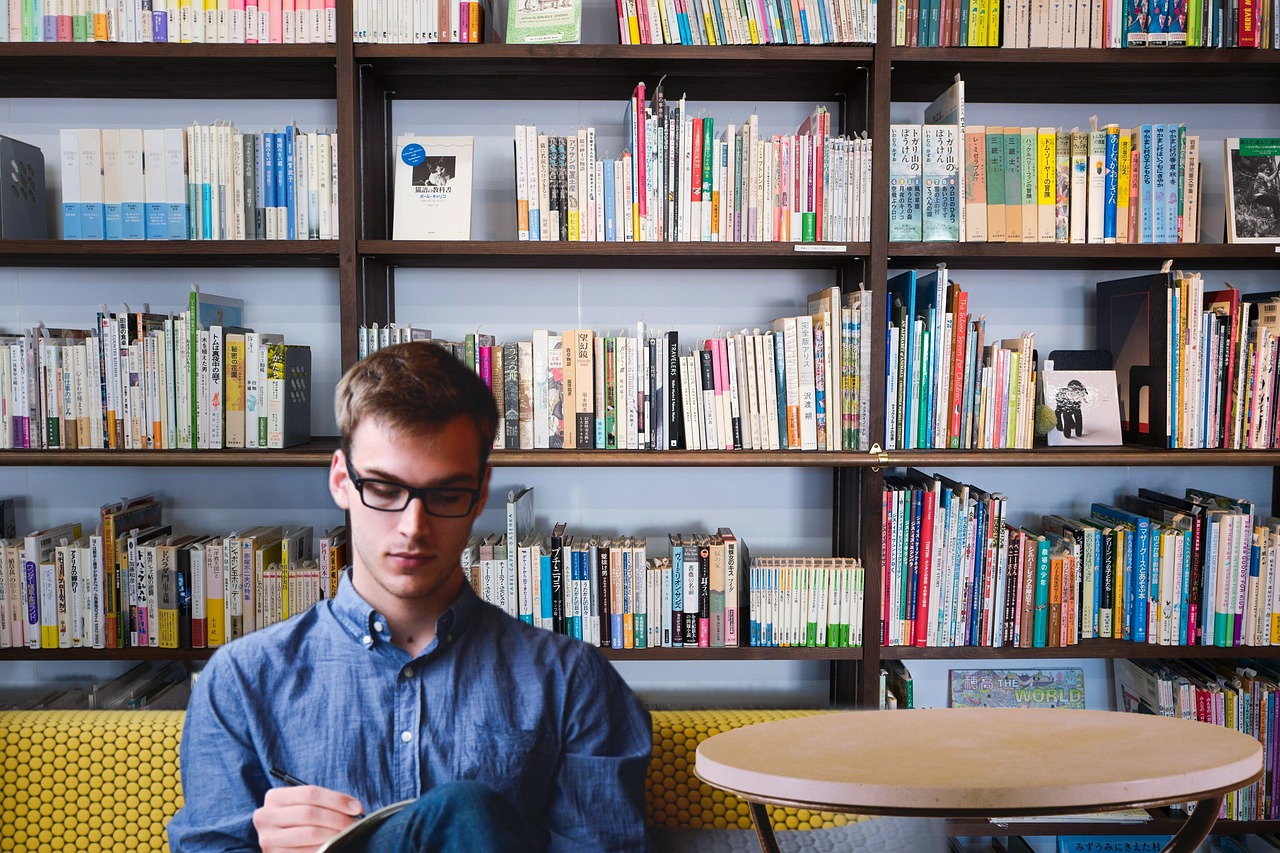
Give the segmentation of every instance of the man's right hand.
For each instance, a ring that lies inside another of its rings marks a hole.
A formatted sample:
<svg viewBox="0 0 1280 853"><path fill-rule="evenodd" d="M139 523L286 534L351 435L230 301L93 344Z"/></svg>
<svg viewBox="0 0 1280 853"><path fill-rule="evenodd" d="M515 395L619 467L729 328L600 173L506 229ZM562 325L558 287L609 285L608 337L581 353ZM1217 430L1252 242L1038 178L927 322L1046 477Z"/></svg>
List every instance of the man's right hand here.
<svg viewBox="0 0 1280 853"><path fill-rule="evenodd" d="M254 812L253 821L263 853L276 853L286 851L313 851L356 820L364 811L362 804L354 798L341 792L317 786L275 787L267 791L263 805Z"/></svg>

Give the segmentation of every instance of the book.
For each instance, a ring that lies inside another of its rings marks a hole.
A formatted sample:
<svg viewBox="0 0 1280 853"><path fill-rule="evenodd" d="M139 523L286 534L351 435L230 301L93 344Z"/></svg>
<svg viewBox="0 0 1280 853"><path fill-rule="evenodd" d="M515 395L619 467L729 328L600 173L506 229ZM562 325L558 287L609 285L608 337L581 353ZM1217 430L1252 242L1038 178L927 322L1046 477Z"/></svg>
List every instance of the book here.
<svg viewBox="0 0 1280 853"><path fill-rule="evenodd" d="M417 798L410 798L383 807L360 818L316 849L316 853L343 853L349 851L362 850L367 841L385 821L415 802Z"/></svg>
<svg viewBox="0 0 1280 853"><path fill-rule="evenodd" d="M1280 243L1280 138L1229 138L1224 141L1225 155L1225 185L1227 197L1227 212L1226 223L1228 243Z"/></svg>
<svg viewBox="0 0 1280 853"><path fill-rule="evenodd" d="M508 44L578 44L581 39L581 25L582 7L581 0L509 0L504 42Z"/></svg>
<svg viewBox="0 0 1280 853"><path fill-rule="evenodd" d="M1085 708L1085 685L1083 669L1072 667L1048 667L1033 669L969 669L951 670L949 674L949 707Z"/></svg>
<svg viewBox="0 0 1280 853"><path fill-rule="evenodd" d="M921 239L922 229L921 129L919 125L905 124L893 124L890 129L890 188L889 237L891 241L913 242Z"/></svg>
<svg viewBox="0 0 1280 853"><path fill-rule="evenodd" d="M1098 283L1095 310L1096 343L1098 348L1111 353L1118 383L1122 432L1125 442L1167 447L1170 439L1170 401L1168 397L1166 342L1168 333L1169 289L1173 283L1171 273L1164 271Z"/></svg>
<svg viewBox="0 0 1280 853"><path fill-rule="evenodd" d="M474 138L461 136L441 137L425 137L406 134L398 138L395 149L395 183L392 237L398 240L471 240L472 175Z"/></svg>

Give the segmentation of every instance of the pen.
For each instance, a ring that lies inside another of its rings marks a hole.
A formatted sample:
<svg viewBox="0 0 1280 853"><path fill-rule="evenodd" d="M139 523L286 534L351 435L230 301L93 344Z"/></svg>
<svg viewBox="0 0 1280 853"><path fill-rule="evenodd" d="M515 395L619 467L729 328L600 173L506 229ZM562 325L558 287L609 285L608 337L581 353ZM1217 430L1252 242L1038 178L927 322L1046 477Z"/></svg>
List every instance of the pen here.
<svg viewBox="0 0 1280 853"><path fill-rule="evenodd" d="M269 771L270 776L290 786L306 786L310 784L301 780L289 773L273 766ZM353 816L357 820L362 820L365 816L363 813Z"/></svg>
<svg viewBox="0 0 1280 853"><path fill-rule="evenodd" d="M306 786L309 784L278 768L273 767L268 770L270 776L291 786Z"/></svg>

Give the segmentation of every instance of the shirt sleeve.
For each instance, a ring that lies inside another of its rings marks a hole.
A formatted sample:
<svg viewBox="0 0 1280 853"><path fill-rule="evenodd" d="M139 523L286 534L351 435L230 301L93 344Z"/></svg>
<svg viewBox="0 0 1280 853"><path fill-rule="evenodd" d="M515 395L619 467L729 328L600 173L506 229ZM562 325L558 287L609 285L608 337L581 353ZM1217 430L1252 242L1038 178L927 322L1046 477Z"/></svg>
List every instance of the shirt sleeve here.
<svg viewBox="0 0 1280 853"><path fill-rule="evenodd" d="M212 657L195 684L188 706L180 748L180 763L184 805L167 825L171 853L185 853L258 851L257 836L251 820L254 810L261 804L270 785L252 745L244 700L246 693L233 660L225 651Z"/></svg>
<svg viewBox="0 0 1280 853"><path fill-rule="evenodd" d="M584 646L565 687L564 716L565 741L546 824L550 837L548 853L597 851L603 853L643 853L646 849L645 810L645 780L652 751L652 732L650 715L615 670L597 650Z"/></svg>

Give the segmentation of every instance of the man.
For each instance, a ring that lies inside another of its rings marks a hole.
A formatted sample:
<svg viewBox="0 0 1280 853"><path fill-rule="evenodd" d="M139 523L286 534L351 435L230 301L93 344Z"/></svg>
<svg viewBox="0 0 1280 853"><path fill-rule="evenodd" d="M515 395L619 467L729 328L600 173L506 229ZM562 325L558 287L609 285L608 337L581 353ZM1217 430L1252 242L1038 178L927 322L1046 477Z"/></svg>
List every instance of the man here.
<svg viewBox="0 0 1280 853"><path fill-rule="evenodd" d="M492 396L477 376L439 346L416 342L383 349L354 366L338 385L335 404L342 444L333 457L328 484L336 504L349 513L352 562L335 597L284 623L248 635L216 652L195 684L180 748L185 805L168 826L174 853L209 850L311 851L368 812L417 797L416 803L386 822L366 850L639 851L645 849L643 780L651 749L650 717L602 655L577 641L526 625L478 599L461 573L460 554L489 494L488 450L499 420Z"/></svg>

